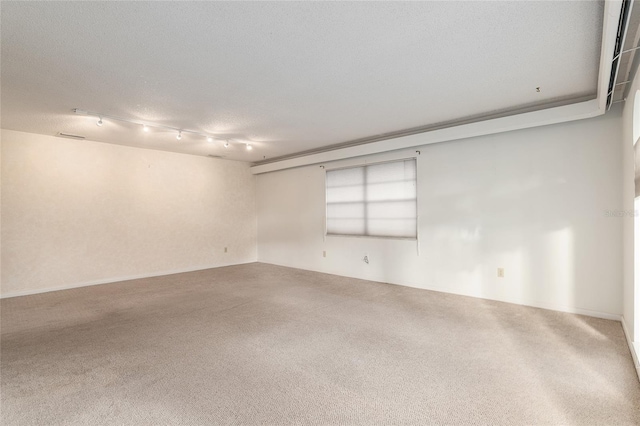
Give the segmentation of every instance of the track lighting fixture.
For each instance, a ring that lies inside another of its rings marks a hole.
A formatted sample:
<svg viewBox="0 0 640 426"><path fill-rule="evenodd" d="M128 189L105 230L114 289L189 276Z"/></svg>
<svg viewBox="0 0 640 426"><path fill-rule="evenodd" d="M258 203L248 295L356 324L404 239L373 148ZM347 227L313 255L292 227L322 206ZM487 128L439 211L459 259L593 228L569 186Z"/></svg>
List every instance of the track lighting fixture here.
<svg viewBox="0 0 640 426"><path fill-rule="evenodd" d="M182 137L182 133L188 133L200 136L206 138L207 142L211 143L216 141L214 136L196 131L161 125L160 124L146 123L136 120L104 114L98 112L79 109L80 108L76 108L72 111L78 115L94 117L98 119L96 123L97 126L103 126L103 116L113 121L118 121L137 125L138 126L142 126L142 130L149 133L151 128L161 129L171 131L177 132L176 139L181 141ZM224 144L224 148L229 148L230 144L229 140L227 139ZM246 144L246 150L252 150L253 148L251 144Z"/></svg>

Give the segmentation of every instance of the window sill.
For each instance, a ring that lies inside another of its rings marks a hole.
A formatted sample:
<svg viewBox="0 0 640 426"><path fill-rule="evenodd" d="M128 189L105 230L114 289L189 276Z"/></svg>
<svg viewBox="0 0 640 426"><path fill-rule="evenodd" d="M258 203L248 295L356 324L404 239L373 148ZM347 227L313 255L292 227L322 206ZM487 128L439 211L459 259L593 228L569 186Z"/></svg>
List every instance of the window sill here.
<svg viewBox="0 0 640 426"><path fill-rule="evenodd" d="M379 239L392 240L413 241L417 241L417 237L400 237L386 236L364 235L339 234L325 234L325 237L345 237L356 238Z"/></svg>

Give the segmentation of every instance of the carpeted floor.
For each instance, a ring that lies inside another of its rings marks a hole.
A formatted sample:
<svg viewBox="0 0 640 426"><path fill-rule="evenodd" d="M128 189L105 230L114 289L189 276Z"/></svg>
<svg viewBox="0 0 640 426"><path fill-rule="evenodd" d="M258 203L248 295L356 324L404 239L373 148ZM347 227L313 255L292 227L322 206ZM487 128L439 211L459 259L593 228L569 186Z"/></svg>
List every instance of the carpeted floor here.
<svg viewBox="0 0 640 426"><path fill-rule="evenodd" d="M250 264L1 300L1 420L4 425L103 424L151 425L270 424L421 424L488 425L596 424L603 425L640 424L640 388L620 323L592 318L262 264Z"/></svg>

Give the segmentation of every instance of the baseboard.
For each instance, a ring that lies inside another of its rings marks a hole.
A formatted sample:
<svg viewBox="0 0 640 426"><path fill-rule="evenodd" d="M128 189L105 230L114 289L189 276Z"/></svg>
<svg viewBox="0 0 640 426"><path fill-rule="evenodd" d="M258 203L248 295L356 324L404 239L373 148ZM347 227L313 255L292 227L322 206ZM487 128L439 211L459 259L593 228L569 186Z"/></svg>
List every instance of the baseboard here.
<svg viewBox="0 0 640 426"><path fill-rule="evenodd" d="M485 300L489 300L526 306L568 313L588 316L598 318L617 321L621 321L621 315L575 307L570 306L558 305L526 299L518 299L496 298L475 294L453 291L447 288L432 286L419 286L408 283L401 283L386 281L383 283L421 289L425 290L476 298ZM369 278L351 275L342 275L337 273L314 269L303 268L286 264L264 261L259 258L258 262L295 269L298 269L338 276L343 276L351 278L376 282L383 282L378 280Z"/></svg>
<svg viewBox="0 0 640 426"><path fill-rule="evenodd" d="M152 273L131 275L127 276L114 277L106 279L83 282L64 286L41 289L13 292L0 294L0 299L4 299L16 297L25 296L63 290L99 285L145 278L149 278L203 270L244 264L255 263L255 259L251 261L220 265L199 266L192 268L181 269L162 271Z"/></svg>
<svg viewBox="0 0 640 426"><path fill-rule="evenodd" d="M623 316L621 319L622 326L632 357L633 363L639 380L640 382L640 346L638 343L634 343L632 340L624 318Z"/></svg>
<svg viewBox="0 0 640 426"><path fill-rule="evenodd" d="M477 297L482 299L493 300L506 303L510 303L520 305L555 311L568 313L604 319L616 321L621 321L621 315L580 308L539 302L521 299L499 299L487 298L480 296L469 296L472 297Z"/></svg>

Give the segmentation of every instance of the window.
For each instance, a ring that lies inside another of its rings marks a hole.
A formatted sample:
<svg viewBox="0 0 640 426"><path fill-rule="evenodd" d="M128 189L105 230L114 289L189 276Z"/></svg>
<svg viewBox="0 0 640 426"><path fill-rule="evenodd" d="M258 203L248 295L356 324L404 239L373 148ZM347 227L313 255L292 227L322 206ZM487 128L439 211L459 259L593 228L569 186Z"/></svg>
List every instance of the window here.
<svg viewBox="0 0 640 426"><path fill-rule="evenodd" d="M410 159L341 169L330 170L326 171L326 230L328 235L345 235L408 238L417 238L416 159Z"/></svg>

